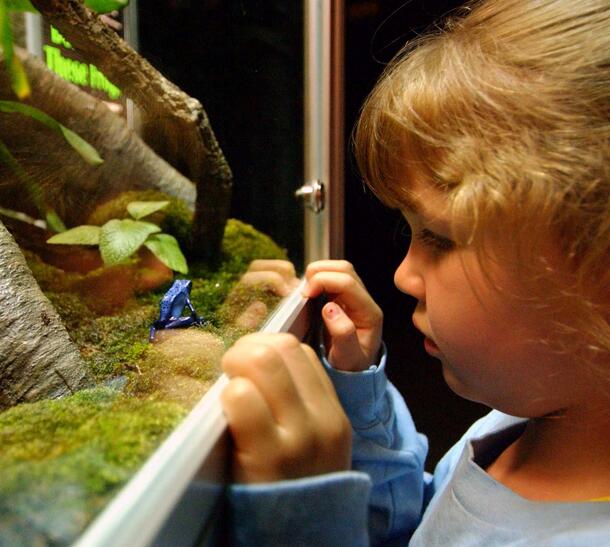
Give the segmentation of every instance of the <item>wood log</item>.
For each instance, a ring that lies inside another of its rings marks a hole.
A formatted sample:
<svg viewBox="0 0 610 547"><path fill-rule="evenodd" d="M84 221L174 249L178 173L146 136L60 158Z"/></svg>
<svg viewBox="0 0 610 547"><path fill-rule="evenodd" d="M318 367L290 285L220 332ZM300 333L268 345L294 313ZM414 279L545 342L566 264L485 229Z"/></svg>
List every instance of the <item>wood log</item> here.
<svg viewBox="0 0 610 547"><path fill-rule="evenodd" d="M182 199L194 206L196 190L194 184L151 150L135 132L129 129L124 119L110 111L105 104L49 71L41 61L20 51L27 74L32 86L32 94L27 103L40 109L80 135L96 148L104 160L102 165L95 167L88 164L57 134L38 122L20 114L0 114L0 134L4 142L32 179L43 187L47 198L68 226L72 226L83 223L95 205L124 190L153 188ZM36 216L37 212L18 180L6 165L0 163L0 205ZM8 76L2 62L0 68L0 99L13 99Z"/></svg>
<svg viewBox="0 0 610 547"><path fill-rule="evenodd" d="M0 410L25 402L30 402L45 398L54 398L69 394L88 384L87 369L77 348L70 339L56 311L37 285L18 246L0 221Z"/></svg>

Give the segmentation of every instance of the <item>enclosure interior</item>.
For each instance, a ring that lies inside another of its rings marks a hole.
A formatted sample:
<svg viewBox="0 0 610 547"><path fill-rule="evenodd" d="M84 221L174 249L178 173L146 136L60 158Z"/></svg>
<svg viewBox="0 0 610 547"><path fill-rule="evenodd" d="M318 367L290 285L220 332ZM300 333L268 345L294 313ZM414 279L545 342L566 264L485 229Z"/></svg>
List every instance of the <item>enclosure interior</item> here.
<svg viewBox="0 0 610 547"><path fill-rule="evenodd" d="M208 372L199 357L183 359L177 370L165 366L176 357L164 354L145 365L136 359L164 346L166 337L184 337L173 346L187 349L189 333L206 334L211 354L217 354L241 335L266 325L290 290L266 285L242 288L239 276L245 273L240 257L280 259L295 266L286 278L303 273L303 205L293 194L303 183L304 6L297 2L160 2L153 4L133 1L121 13L108 15L106 21L166 78L201 103L232 174L232 194L220 265L191 263L188 273L178 271L174 278L197 278L191 287L173 288L171 275L150 293L107 291L121 275L129 285L135 272L141 282L140 253L126 262L80 272L40 263L34 254L55 255L59 245L47 254L51 225L24 186L0 186L0 205L10 216L1 218L20 245L34 233L35 244L20 247L28 261L51 304L48 313L54 321L57 311L65 324L69 306L80 309L83 314L70 320L70 338L91 365L92 339L108 336L117 342L122 333L140 331L130 342L118 342L116 356L102 365L94 358L96 384L58 399L17 405L8 410L0 427L6 439L15 420L28 451L41 435L37 459L10 459L0 485L3 520L1 544L70 544L79 537L86 543L94 523L123 494L122 487L157 456L153 446L185 447L174 439L189 412L220 375L217 358ZM95 197L114 198L114 193L89 180L74 151L55 152L56 143L66 147L60 130L47 137L33 121L2 112L3 136L29 182L71 230L75 225L97 225L91 218L99 212ZM51 73L68 80L123 119L118 123L144 138L143 126L147 112L130 101L93 62L76 52L69 38L41 17L14 15L15 42L39 57ZM216 509L217 486L225 480L223 441L199 449L192 473L212 486L207 510ZM137 195L121 201L121 215L100 221L101 231L110 222L153 222L153 236L164 224L157 211L145 214L133 204L152 199L160 208L163 197L143 198ZM100 456L92 444L69 452L89 428L105 431ZM12 131L23 121L42 135L42 145L23 146L25 139ZM247 310L251 303L265 307L254 323L245 327L235 310ZM73 98L60 84L37 87L33 76L34 105L45 89L59 89L54 102ZM56 413L49 431L41 431L32 414ZM120 314L119 309L135 301L149 311ZM123 417L106 418L104 412L120 400ZM137 385L144 397L123 401L122 394ZM66 169L65 196L51 188ZM165 329L184 320L204 329ZM56 455L65 460L45 472L42 466ZM67 126L74 122L74 103L60 122ZM85 462L85 485L71 476ZM118 156L126 132L108 147ZM221 453L219 464L205 460L206 451ZM136 517L142 516L145 499L155 497L144 491ZM84 314L89 304L98 306L95 317ZM86 109L98 111L99 105L85 98ZM166 379L149 377L149 364ZM3 173L18 178L4 162ZM72 434L67 431L81 420L83 425ZM59 119L66 111L46 111ZM99 142L84 131L83 135L95 145ZM195 542L202 531L195 530L190 537ZM209 412L219 412L216 398ZM12 446L23 453L13 434ZM60 263L74 245L60 254ZM180 508L176 514L179 521L185 516ZM161 526L167 512L153 525ZM199 418L209 425L210 414ZM192 348L207 344L199 339ZM289 278L293 290L298 279ZM98 415L89 405L103 409ZM194 309L187 307L189 293ZM98 250L86 248L87 256ZM199 514L204 525L206 512Z"/></svg>

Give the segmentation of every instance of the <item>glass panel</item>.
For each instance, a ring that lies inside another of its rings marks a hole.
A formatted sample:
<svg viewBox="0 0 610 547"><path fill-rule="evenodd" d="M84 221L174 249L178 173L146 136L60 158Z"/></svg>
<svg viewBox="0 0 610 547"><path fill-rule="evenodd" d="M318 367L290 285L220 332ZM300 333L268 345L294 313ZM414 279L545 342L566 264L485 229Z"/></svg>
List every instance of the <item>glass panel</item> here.
<svg viewBox="0 0 610 547"><path fill-rule="evenodd" d="M303 7L300 2L218 1L175 0L160 2L141 2L139 12L139 49L142 55L149 59L171 80L202 102L211 120L213 128L234 175L234 187L231 214L269 235L281 246L287 249L291 260L301 268L303 258L302 211L292 195L303 181Z"/></svg>
<svg viewBox="0 0 610 547"><path fill-rule="evenodd" d="M105 15L102 27L83 11L70 25L67 15L11 15L14 40L41 58L22 57L31 90L29 98L10 82L19 82L20 63L10 62L10 35L1 36L6 59L0 71L0 401L0 545L72 544L140 468L159 458L157 448L169 436L175 458L182 452L179 427L212 385L218 391L219 363L223 351L239 336L265 325L282 299L296 286L303 264L303 212L293 193L303 183L303 7L297 2L233 2L170 0L137 4L132 0L126 11ZM116 33L130 37L138 53L178 87L174 88L115 41ZM214 221L224 213L230 218L219 238ZM199 406L200 412L220 412L216 404ZM57 9L57 4L40 0L41 9ZM88 43L110 44L105 54ZM234 183L229 200L226 190L229 179ZM186 96L200 100L203 111Z"/></svg>

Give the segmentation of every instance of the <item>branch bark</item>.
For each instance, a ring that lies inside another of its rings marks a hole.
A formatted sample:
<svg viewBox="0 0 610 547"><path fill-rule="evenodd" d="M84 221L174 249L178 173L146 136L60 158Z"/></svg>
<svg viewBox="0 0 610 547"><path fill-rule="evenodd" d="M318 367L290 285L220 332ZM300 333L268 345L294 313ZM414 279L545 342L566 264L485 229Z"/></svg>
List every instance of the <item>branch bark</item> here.
<svg viewBox="0 0 610 547"><path fill-rule="evenodd" d="M143 118L142 134L145 141L160 155L195 183L197 187L193 244L189 255L212 262L218 258L225 224L229 213L232 185L232 173L218 144L206 113L199 101L189 96L164 77L78 0L32 0L32 4L38 9L46 20L57 28L80 54L90 62L94 64L140 108Z"/></svg>
<svg viewBox="0 0 610 547"><path fill-rule="evenodd" d="M30 118L17 114L0 114L0 132L3 140L31 177L44 187L48 199L68 225L83 224L94 205L124 190L154 188L184 200L194 206L196 192L194 184L151 150L126 124L124 119L114 114L101 102L48 70L42 62L19 51L33 89L29 104L42 110L82 136L96 148L105 161L98 167L89 166L67 144L63 138ZM36 211L8 168L3 163L0 167L0 203L9 208L15 208L34 215ZM7 73L0 62L0 98L11 99L12 94Z"/></svg>
<svg viewBox="0 0 610 547"><path fill-rule="evenodd" d="M0 409L8 408L22 402L30 402L45 398L54 398L69 394L83 387L88 382L87 369L76 346L72 343L58 315L35 281L18 246L0 221L0 357Z"/></svg>

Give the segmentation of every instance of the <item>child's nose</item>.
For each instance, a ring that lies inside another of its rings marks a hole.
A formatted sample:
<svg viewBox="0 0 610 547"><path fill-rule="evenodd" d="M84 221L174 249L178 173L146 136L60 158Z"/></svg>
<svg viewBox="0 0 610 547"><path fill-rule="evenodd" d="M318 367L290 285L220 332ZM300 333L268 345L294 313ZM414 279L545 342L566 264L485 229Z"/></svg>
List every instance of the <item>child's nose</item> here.
<svg viewBox="0 0 610 547"><path fill-rule="evenodd" d="M414 256L414 250L412 244L407 254L395 272L394 277L394 282L397 288L402 292L414 297L420 301L425 301L425 285L423 277L417 266L417 262Z"/></svg>

